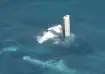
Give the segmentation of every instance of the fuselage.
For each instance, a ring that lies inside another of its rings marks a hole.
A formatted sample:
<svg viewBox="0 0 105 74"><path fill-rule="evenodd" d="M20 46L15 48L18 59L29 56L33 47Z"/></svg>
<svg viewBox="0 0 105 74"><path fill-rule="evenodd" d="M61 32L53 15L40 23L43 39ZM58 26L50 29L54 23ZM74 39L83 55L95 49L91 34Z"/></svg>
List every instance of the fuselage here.
<svg viewBox="0 0 105 74"><path fill-rule="evenodd" d="M45 32L43 36L40 36L40 38L37 38L37 42L41 44L46 41L50 39L52 39L57 38L61 33L62 35L62 26L60 25L56 25L58 26L55 26L48 28L46 32Z"/></svg>

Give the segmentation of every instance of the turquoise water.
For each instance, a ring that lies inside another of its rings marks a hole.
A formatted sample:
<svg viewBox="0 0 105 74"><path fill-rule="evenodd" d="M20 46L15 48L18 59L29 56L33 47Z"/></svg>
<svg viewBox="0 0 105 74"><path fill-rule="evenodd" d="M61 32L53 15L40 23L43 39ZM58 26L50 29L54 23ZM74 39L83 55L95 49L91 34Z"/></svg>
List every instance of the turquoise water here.
<svg viewBox="0 0 105 74"><path fill-rule="evenodd" d="M56 58L64 60L66 65L71 69L76 69L76 73L74 74L105 74L105 49L105 44L104 46L105 38L105 21L104 23L105 17L105 9L104 11L105 4L104 6L105 1L103 0L97 1L99 0L52 0L54 1L48 0L1 0L0 3L0 51L2 52L4 48L13 47L17 47L19 48L15 51L8 50L11 52L6 52L0 53L0 73L3 74L17 74L15 73L22 74L59 74L55 71L52 71L48 69L44 69L38 66L36 66L27 62L22 59L23 56L30 56L45 61L51 59ZM72 47L67 48L63 46L55 45L48 44L40 45L36 43L35 36L48 27L48 24L57 24L62 23L62 17L67 14L71 15L71 30L76 36L75 42L70 46Z"/></svg>

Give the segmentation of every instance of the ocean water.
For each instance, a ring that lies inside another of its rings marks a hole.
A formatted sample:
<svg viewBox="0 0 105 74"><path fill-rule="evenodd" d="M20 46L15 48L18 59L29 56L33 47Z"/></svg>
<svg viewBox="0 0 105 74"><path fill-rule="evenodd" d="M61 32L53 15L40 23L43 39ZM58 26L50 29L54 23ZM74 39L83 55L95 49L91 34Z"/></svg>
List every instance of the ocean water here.
<svg viewBox="0 0 105 74"><path fill-rule="evenodd" d="M21 58L25 56L30 56L34 58L40 59L42 61L46 61L52 59L60 59L65 61L65 64L69 69L77 71L73 74L105 74L105 25L105 21L104 23L105 17L105 8L104 10L105 4L104 6L105 1L103 0L53 0L0 0L0 74L61 74L53 70L51 70L37 66L26 61ZM41 45L36 43L35 36L48 27L49 25L62 23L62 17L68 14L71 16L71 32L75 34L76 38L74 42L70 47L60 46L61 45L43 44ZM65 74L67 73L62 73Z"/></svg>

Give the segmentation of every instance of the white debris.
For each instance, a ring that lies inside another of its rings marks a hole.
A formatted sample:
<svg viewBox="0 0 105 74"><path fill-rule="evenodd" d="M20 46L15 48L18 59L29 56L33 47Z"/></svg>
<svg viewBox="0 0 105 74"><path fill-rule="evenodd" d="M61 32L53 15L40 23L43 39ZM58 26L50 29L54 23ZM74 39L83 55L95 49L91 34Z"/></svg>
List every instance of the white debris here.
<svg viewBox="0 0 105 74"><path fill-rule="evenodd" d="M55 37L53 33L49 32L45 33L47 34L43 34L45 35L43 36L38 39L37 40L39 44L40 42L40 44L44 42L45 41L46 41L51 38L54 38Z"/></svg>
<svg viewBox="0 0 105 74"><path fill-rule="evenodd" d="M43 36L37 36L37 42L41 44L46 41L50 39L52 39L58 37L58 35L56 34L62 33L62 26L60 25L56 25L58 26L54 26L47 29L47 31L45 31Z"/></svg>
<svg viewBox="0 0 105 74"><path fill-rule="evenodd" d="M52 27L47 29L48 31L53 30L58 33L62 33L62 26L60 25L56 25L58 26L54 26Z"/></svg>

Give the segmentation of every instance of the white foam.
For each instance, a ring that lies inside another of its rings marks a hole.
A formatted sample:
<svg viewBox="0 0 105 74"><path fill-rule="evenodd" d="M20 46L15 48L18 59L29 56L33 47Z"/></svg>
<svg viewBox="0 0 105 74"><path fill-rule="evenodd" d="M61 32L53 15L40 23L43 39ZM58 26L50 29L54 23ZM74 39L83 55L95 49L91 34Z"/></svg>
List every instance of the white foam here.
<svg viewBox="0 0 105 74"><path fill-rule="evenodd" d="M23 59L25 60L27 60L31 57L28 56L24 56Z"/></svg>
<svg viewBox="0 0 105 74"><path fill-rule="evenodd" d="M19 48L15 46L10 46L12 47L6 47L1 50L3 51L0 51L0 53L11 51L17 51Z"/></svg>
<svg viewBox="0 0 105 74"><path fill-rule="evenodd" d="M51 60L43 62L43 61L37 59L33 59L28 56L29 57L25 56L24 55L23 59L26 60L31 63L34 64L41 66L45 68L49 68L54 70L57 71L61 72L65 74L74 74L75 72L76 71L69 68L65 65L64 66L63 60Z"/></svg>

